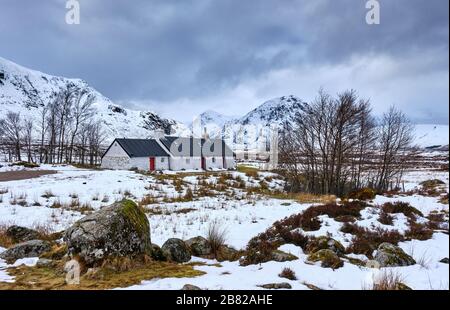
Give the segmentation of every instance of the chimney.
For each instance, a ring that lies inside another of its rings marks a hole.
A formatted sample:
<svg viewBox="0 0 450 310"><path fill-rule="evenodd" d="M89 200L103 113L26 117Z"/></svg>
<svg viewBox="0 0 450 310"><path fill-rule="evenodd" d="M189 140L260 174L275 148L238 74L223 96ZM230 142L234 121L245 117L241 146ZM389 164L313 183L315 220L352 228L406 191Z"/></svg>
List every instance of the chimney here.
<svg viewBox="0 0 450 310"><path fill-rule="evenodd" d="M155 130L153 134L154 138L157 139L161 139L165 137L165 131L162 129L158 129L160 130Z"/></svg>

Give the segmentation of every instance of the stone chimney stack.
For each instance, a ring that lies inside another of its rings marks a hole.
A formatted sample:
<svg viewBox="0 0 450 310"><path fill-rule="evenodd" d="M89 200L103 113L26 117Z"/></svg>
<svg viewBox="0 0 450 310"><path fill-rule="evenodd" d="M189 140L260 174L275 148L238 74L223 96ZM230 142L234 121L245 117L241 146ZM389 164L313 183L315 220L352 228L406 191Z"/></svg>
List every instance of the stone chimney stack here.
<svg viewBox="0 0 450 310"><path fill-rule="evenodd" d="M157 139L161 139L165 137L165 131L162 129L157 129L159 130L155 130L153 134L154 138Z"/></svg>

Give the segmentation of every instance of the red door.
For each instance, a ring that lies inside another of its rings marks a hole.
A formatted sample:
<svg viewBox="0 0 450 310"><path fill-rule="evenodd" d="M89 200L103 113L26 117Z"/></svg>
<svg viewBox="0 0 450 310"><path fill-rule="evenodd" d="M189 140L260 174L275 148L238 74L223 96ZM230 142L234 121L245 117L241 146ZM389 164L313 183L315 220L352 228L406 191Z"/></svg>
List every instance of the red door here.
<svg viewBox="0 0 450 310"><path fill-rule="evenodd" d="M201 162L201 166L203 170L206 170L206 158L204 157L202 157Z"/></svg>
<svg viewBox="0 0 450 310"><path fill-rule="evenodd" d="M150 157L149 159L150 163L150 171L155 171L155 159L154 157Z"/></svg>

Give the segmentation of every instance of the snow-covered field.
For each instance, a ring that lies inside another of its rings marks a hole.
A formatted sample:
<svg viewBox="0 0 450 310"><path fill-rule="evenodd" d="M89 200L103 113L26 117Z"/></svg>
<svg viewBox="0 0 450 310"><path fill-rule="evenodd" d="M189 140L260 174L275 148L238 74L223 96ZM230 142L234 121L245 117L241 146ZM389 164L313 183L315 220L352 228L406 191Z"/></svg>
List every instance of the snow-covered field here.
<svg viewBox="0 0 450 310"><path fill-rule="evenodd" d="M227 244L242 250L251 238L266 230L276 221L301 212L312 205L289 201L249 195L244 191L234 188L214 196L186 202L175 202L177 197L184 195L187 187L195 189L199 182L217 183L220 175L211 175L207 179L197 174L183 175L183 188L180 192L170 179L143 175L130 171L108 171L79 169L71 166L59 166L41 165L40 170L57 170L56 174L45 175L39 178L16 181L0 182L0 225L18 225L30 227L41 225L56 231L64 230L84 215L79 210L70 207L75 199L78 205L89 206L88 210L94 210L126 197L139 201L148 195L162 201L145 207L152 211L149 215L152 242L161 246L166 240L173 237L186 239L197 236L205 236L211 222L218 222L227 230ZM354 265L346 261L344 267L334 270L308 263L305 255L300 247L288 244L279 249L296 255L298 260L287 262L271 262L243 267L237 262L222 262L217 266L215 261L196 258L192 261L208 262L208 265L194 267L207 273L200 277L184 279L155 279L146 281L129 289L179 289L187 282L205 289L259 289L258 285L269 283L289 282L294 289L309 289L306 284L323 289L362 289L367 286L376 270ZM426 262L407 267L383 268L400 274L404 283L414 289L449 289L449 265L438 262L449 255L449 241L448 234L436 232L431 240L423 241L414 240L400 243L400 247L419 261ZM440 203L438 197L426 197L417 195L389 197L377 196L373 204L379 204L389 201L406 201L426 215L433 211L448 211L448 205ZM386 226L378 222L375 207L363 210L358 226L371 227L381 226L386 229L395 229L403 233L407 228L407 218L402 214L395 215L394 226ZM327 216L321 216L322 225L319 231L306 233L315 236L330 235L345 246L349 245L352 236L339 231L342 224ZM422 180L439 179L445 182L447 193L449 185L449 173L441 171L411 171L404 177L406 190L414 189ZM261 174L257 180L235 171L232 177L246 183L246 188L259 186L259 182L265 177L270 188L282 189L283 181L272 178L270 174ZM277 275L286 267L292 268L298 279L294 281L282 279ZM0 281L14 281L4 269L6 263L0 259ZM24 169L3 164L0 172ZM33 265L36 259L27 259L15 263Z"/></svg>

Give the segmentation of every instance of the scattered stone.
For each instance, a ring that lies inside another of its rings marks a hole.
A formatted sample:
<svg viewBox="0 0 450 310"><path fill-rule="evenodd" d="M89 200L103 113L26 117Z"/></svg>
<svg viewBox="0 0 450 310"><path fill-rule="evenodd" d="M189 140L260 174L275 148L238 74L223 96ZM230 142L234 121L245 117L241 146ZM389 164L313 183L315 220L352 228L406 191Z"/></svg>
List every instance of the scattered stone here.
<svg viewBox="0 0 450 310"><path fill-rule="evenodd" d="M240 257L240 252L231 246L225 245L221 247L217 258L218 261L235 261L239 259Z"/></svg>
<svg viewBox="0 0 450 310"><path fill-rule="evenodd" d="M185 242L188 247L189 247L191 251L194 256L205 256L210 255L212 254L212 250L209 244L209 242L203 237L199 236L190 239Z"/></svg>
<svg viewBox="0 0 450 310"><path fill-rule="evenodd" d="M389 243L383 243L379 246L374 258L380 265L382 267L397 267L415 265L416 261L412 257L407 254L399 247Z"/></svg>
<svg viewBox="0 0 450 310"><path fill-rule="evenodd" d="M50 251L43 253L40 257L40 258L44 258L52 260L60 260L65 256L67 255L68 251L67 245L65 244L57 244L53 245Z"/></svg>
<svg viewBox="0 0 450 310"><path fill-rule="evenodd" d="M53 261L49 259L41 258L37 261L36 266L37 267L41 268L48 267L52 267L54 265L54 261Z"/></svg>
<svg viewBox="0 0 450 310"><path fill-rule="evenodd" d="M325 249L330 250L337 254L341 256L345 254L345 247L339 242L338 241L327 236L321 236L319 237L314 239L308 243L307 247L307 251L311 253L314 253L320 250L321 250Z"/></svg>
<svg viewBox="0 0 450 310"><path fill-rule="evenodd" d="M191 255L190 251L188 247L183 240L175 238L171 238L166 241L161 248L163 252L169 260L179 263L183 263L187 262L191 259Z"/></svg>
<svg viewBox="0 0 450 310"><path fill-rule="evenodd" d="M272 252L272 257L273 261L280 262L284 262L296 260L298 259L298 257L294 255L287 253L284 252L280 250L276 250Z"/></svg>
<svg viewBox="0 0 450 310"><path fill-rule="evenodd" d="M449 264L449 258L444 258L438 262L445 264Z"/></svg>
<svg viewBox="0 0 450 310"><path fill-rule="evenodd" d="M321 263L321 267L326 268L339 269L337 268L343 267L344 263L339 257L336 253L328 249L323 249L311 254L307 257L310 262L316 262L320 261Z"/></svg>
<svg viewBox="0 0 450 310"><path fill-rule="evenodd" d="M132 257L151 254L150 226L147 218L143 210L132 201L128 200L124 200L106 207L85 217L78 221L66 231L64 238L67 244L69 253L71 256L78 255L89 266L100 263L109 256L128 257Z"/></svg>
<svg viewBox="0 0 450 310"><path fill-rule="evenodd" d="M49 242L40 240L30 240L16 245L10 248L4 252L0 254L0 258L5 260L8 263L12 263L19 259L33 257L38 257L42 254L50 250L51 246Z"/></svg>
<svg viewBox="0 0 450 310"><path fill-rule="evenodd" d="M261 285L259 287L266 289L292 289L292 286L288 283L282 282L284 283L273 283Z"/></svg>
<svg viewBox="0 0 450 310"><path fill-rule="evenodd" d="M24 227L14 225L14 226L9 227L6 232L6 235L12 239L14 243L19 243L32 240L39 240L41 236L40 235L36 230L31 229Z"/></svg>
<svg viewBox="0 0 450 310"><path fill-rule="evenodd" d="M198 287L190 284L187 284L183 286L181 290L191 291L200 290L202 289Z"/></svg>
<svg viewBox="0 0 450 310"><path fill-rule="evenodd" d="M153 260L158 261L167 261L167 257L166 256L163 252L161 248L157 245L156 244L152 244L151 247L151 256Z"/></svg>

